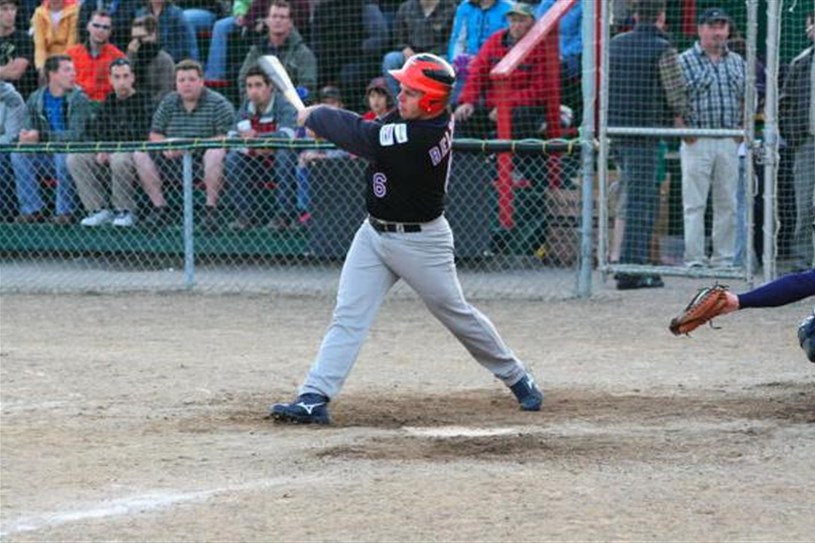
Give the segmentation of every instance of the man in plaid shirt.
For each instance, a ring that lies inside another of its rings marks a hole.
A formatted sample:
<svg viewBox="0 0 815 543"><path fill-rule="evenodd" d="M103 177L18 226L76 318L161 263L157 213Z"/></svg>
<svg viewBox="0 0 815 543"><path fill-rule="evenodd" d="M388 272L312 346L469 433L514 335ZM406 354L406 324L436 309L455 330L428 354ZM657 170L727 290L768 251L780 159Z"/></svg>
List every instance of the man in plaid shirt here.
<svg viewBox="0 0 815 543"><path fill-rule="evenodd" d="M732 266L734 262L737 218L738 156L739 139L729 138L685 138L680 149L684 215L685 265L692 267L725 267ZM688 88L689 111L688 126L696 128L733 129L742 127L745 85L745 63L742 57L728 49L726 45L732 21L726 12L719 8L709 8L702 13L698 21L699 41L680 55L680 63ZM709 262L705 250L705 233L704 218L708 194L711 190L714 216L712 233L713 249Z"/></svg>

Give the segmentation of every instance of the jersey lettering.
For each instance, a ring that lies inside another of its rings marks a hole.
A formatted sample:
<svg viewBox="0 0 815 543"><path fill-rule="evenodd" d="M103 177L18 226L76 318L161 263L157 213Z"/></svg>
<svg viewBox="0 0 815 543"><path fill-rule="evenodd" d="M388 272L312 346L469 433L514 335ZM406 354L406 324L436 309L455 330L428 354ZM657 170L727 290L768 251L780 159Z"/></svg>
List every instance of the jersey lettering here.
<svg viewBox="0 0 815 543"><path fill-rule="evenodd" d="M406 143L408 140L407 126L403 123L398 124L386 124L381 127L379 135L380 145L384 147L394 145L395 143L399 144Z"/></svg>
<svg viewBox="0 0 815 543"><path fill-rule="evenodd" d="M378 198L383 198L387 193L387 178L385 174L381 172L375 172L372 177L372 188L374 195Z"/></svg>
<svg viewBox="0 0 815 543"><path fill-rule="evenodd" d="M452 121L450 126L443 137L436 146L432 147L429 151L430 158L433 165L437 166L450 151L452 147Z"/></svg>

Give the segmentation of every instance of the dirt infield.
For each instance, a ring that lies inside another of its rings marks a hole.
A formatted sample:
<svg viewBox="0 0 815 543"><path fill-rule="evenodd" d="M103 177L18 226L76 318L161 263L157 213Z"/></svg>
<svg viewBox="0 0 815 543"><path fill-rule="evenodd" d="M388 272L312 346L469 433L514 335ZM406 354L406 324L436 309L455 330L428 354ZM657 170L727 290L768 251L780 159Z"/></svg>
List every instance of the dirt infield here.
<svg viewBox="0 0 815 543"><path fill-rule="evenodd" d="M415 299L393 299L386 303L343 393L332 404L333 426L326 428L277 426L264 416L267 404L291 397L315 352L333 304L328 298L161 295L4 295L0 300L0 514L0 538L7 541L108 540L130 541L457 540L492 541L543 540L813 540L815 536L815 365L808 363L794 340L796 323L811 310L811 301L775 309L745 311L719 319L720 330L701 329L691 338L673 338L666 324L700 282L670 278L668 287L659 291L605 292L598 300L557 302L479 301L513 348L532 367L547 396L542 413L520 413L507 390L483 371Z"/></svg>

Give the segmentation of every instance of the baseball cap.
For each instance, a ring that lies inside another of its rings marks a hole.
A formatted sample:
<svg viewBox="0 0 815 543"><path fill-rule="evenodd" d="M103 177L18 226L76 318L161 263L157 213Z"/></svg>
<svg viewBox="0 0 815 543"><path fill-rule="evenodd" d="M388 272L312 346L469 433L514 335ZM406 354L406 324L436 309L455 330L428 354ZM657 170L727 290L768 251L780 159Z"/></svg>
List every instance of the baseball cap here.
<svg viewBox="0 0 815 543"><path fill-rule="evenodd" d="M728 14L721 8L715 7L704 10L698 18L698 24L707 24L719 21L730 23L732 23L732 20Z"/></svg>
<svg viewBox="0 0 815 543"><path fill-rule="evenodd" d="M389 90L384 77L376 77L369 83L366 89L366 96L373 90L380 90L386 93L386 94L390 94L390 90Z"/></svg>
<svg viewBox="0 0 815 543"><path fill-rule="evenodd" d="M524 2L515 2L511 8L507 11L506 16L514 15L518 15L530 17L534 19L535 17L535 13L533 8L531 5Z"/></svg>
<svg viewBox="0 0 815 543"><path fill-rule="evenodd" d="M320 90L319 95L320 100L326 100L326 99L342 101L342 96L340 90L335 86L329 85L324 87Z"/></svg>

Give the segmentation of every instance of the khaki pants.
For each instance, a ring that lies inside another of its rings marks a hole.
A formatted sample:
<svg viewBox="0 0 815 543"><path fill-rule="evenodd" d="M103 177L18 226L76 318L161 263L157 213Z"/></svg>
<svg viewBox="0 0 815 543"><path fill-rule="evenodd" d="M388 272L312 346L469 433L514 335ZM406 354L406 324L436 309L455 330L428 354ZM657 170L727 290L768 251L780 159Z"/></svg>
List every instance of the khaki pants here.
<svg viewBox="0 0 815 543"><path fill-rule="evenodd" d="M707 258L705 248L705 227L704 218L709 193L712 193L713 219L712 237L713 247L710 264L715 267L732 266L734 261L737 223L737 193L739 177L738 160L738 144L731 138L699 138L693 143L682 142L680 150L682 173L682 186L684 221L684 260L686 265L707 264Z"/></svg>
<svg viewBox="0 0 815 543"><path fill-rule="evenodd" d="M73 154L68 156L68 169L75 180L76 188L83 205L87 211L91 212L103 209L109 209L135 211L134 193L137 181L137 173L133 158L133 153L125 152L108 154L109 160L107 165L99 164L96 160L96 154L90 153Z"/></svg>

